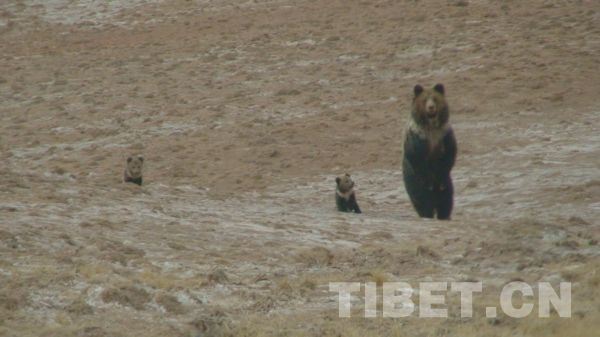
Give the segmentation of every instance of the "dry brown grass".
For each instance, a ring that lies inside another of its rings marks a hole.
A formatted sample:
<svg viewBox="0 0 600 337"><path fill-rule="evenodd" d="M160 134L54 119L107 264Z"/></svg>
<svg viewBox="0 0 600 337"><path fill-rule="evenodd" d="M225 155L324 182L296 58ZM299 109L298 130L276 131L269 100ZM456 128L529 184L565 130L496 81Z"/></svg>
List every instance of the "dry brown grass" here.
<svg viewBox="0 0 600 337"><path fill-rule="evenodd" d="M594 208L600 185L593 173L597 171L598 79L594 71L598 66L599 1L510 1L510 5L491 0L468 1L250 1L244 0L188 1L179 0L47 1L0 1L0 301L0 337L116 337L305 336L498 337L595 336L599 322L600 266L597 262L600 233ZM409 116L412 88L417 83L427 86L440 82L447 86L453 125L459 141L459 156L455 167L456 207L452 222L418 220L401 186L402 131ZM329 282L368 282L405 281L416 287L421 281L482 280L486 290L471 320L458 317L456 296L448 298L449 319L363 319L362 291L357 296L350 319L338 318L336 294L329 292ZM534 281L573 281L573 318L486 319L485 306L498 306L496 293L510 280ZM333 201L333 173L349 170L356 179L363 215L337 213ZM144 186L121 183L125 157L140 152L147 157Z"/></svg>
<svg viewBox="0 0 600 337"><path fill-rule="evenodd" d="M134 308L138 310L143 310L146 304L151 300L151 296L147 291L142 288L129 285L122 285L124 286L115 287L104 290L101 294L102 300L106 303L116 303Z"/></svg>
<svg viewBox="0 0 600 337"><path fill-rule="evenodd" d="M176 297L172 295L163 293L156 296L155 301L165 309L168 313L179 314L183 314L186 312L186 308L182 305Z"/></svg>
<svg viewBox="0 0 600 337"><path fill-rule="evenodd" d="M178 275L169 273L164 273L157 271L145 270L133 277L135 281L153 288L165 290L182 289L194 289L201 288L207 282L205 277L198 276L186 278L182 278Z"/></svg>
<svg viewBox="0 0 600 337"><path fill-rule="evenodd" d="M324 247L311 247L300 251L296 256L297 261L306 265L310 267L315 266L325 266L330 265L334 257L333 253L328 249Z"/></svg>
<svg viewBox="0 0 600 337"><path fill-rule="evenodd" d="M371 281L376 283L377 287L381 287L385 281L386 283L389 279L389 278L387 274L384 270L378 269L370 272Z"/></svg>

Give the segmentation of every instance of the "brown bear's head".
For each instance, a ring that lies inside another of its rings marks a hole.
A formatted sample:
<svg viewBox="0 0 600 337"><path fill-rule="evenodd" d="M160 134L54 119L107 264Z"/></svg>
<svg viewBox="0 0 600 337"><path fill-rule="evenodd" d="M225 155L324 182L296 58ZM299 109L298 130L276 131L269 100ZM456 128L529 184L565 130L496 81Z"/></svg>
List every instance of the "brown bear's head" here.
<svg viewBox="0 0 600 337"><path fill-rule="evenodd" d="M346 193L351 192L354 186L354 182L353 181L348 173L345 174L337 177L336 178L337 190L343 194Z"/></svg>
<svg viewBox="0 0 600 337"><path fill-rule="evenodd" d="M134 178L138 178L142 176L142 171L144 159L142 155L138 155L136 156L131 156L127 158L127 171L130 177Z"/></svg>
<svg viewBox="0 0 600 337"><path fill-rule="evenodd" d="M414 95L412 107L412 118L417 125L424 128L433 129L437 129L442 127L449 121L449 109L445 97L445 90L443 84L437 84L431 89L426 90L420 85L416 85L414 88Z"/></svg>

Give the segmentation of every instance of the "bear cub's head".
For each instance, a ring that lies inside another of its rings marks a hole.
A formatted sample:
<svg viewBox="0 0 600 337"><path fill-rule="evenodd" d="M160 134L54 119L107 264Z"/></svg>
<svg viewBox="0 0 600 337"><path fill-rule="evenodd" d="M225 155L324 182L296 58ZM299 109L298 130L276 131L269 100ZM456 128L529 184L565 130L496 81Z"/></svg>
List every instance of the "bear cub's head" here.
<svg viewBox="0 0 600 337"><path fill-rule="evenodd" d="M127 158L127 163L126 172L130 178L138 178L142 176L142 171L144 160L143 156L139 155L135 155L137 156L131 156Z"/></svg>
<svg viewBox="0 0 600 337"><path fill-rule="evenodd" d="M353 181L348 173L344 174L344 175L336 177L336 182L338 191L343 194L345 194L353 191L354 183L354 181Z"/></svg>
<svg viewBox="0 0 600 337"><path fill-rule="evenodd" d="M419 126L428 129L439 129L446 125L449 119L449 109L445 97L445 87L441 84L437 84L431 89L425 89L420 85L417 84L414 88L414 95L412 107L412 117L415 123Z"/></svg>

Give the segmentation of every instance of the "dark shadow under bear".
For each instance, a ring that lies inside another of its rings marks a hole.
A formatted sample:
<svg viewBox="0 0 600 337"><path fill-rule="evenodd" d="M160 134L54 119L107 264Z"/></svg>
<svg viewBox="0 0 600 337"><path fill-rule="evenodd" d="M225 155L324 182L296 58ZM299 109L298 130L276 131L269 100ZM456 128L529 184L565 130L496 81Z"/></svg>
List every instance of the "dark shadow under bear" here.
<svg viewBox="0 0 600 337"><path fill-rule="evenodd" d="M457 150L456 140L452 129L448 123L449 111L445 96L443 85L437 84L433 89L425 90L419 85L415 86L411 117L404 141L403 176L406 190L415 209L420 217L431 218L435 216L439 219L449 220L453 209L453 186L450 174L455 162Z"/></svg>

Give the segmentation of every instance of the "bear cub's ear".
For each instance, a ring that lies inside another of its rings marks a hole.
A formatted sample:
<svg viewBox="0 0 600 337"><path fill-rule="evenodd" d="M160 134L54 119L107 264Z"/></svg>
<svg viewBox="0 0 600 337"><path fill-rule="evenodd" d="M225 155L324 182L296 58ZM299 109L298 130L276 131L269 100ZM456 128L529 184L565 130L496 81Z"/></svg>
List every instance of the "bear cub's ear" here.
<svg viewBox="0 0 600 337"><path fill-rule="evenodd" d="M140 155L141 156L138 156L139 159L142 163L144 161L144 157Z"/></svg>
<svg viewBox="0 0 600 337"><path fill-rule="evenodd" d="M341 180L340 177L336 177L336 185L338 185L338 187Z"/></svg>
<svg viewBox="0 0 600 337"><path fill-rule="evenodd" d="M131 156L127 158L127 161L128 163L132 161L133 158Z"/></svg>
<svg viewBox="0 0 600 337"><path fill-rule="evenodd" d="M444 95L445 91L445 89L443 85L439 83L435 85L434 88L435 91L443 95Z"/></svg>
<svg viewBox="0 0 600 337"><path fill-rule="evenodd" d="M424 90L422 86L418 84L414 87L414 93L415 97L420 95Z"/></svg>

